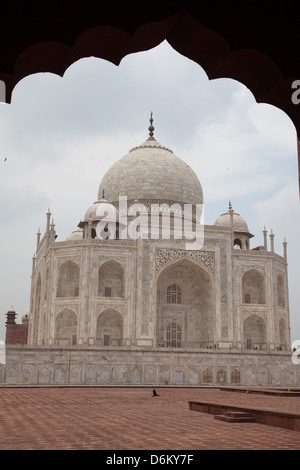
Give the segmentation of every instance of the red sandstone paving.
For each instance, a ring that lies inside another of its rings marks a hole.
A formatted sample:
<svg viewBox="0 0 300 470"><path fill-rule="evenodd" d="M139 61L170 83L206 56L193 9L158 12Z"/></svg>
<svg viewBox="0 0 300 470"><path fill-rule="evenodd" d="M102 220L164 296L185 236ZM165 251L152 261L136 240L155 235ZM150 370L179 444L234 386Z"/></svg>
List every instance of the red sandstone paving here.
<svg viewBox="0 0 300 470"><path fill-rule="evenodd" d="M272 410L300 413L300 397L279 397L249 394L202 388L155 388L160 396L152 397L152 388L93 387L81 388L30 388L0 387L0 450L146 450L294 450L300 450L300 432L256 423L228 423L215 420L212 415L189 410L188 401L195 400Z"/></svg>

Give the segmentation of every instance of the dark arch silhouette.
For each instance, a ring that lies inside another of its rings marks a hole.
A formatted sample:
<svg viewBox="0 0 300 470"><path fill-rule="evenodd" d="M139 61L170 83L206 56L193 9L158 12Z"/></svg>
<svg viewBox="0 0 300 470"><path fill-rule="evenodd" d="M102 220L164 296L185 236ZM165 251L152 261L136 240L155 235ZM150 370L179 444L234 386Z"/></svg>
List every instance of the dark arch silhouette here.
<svg viewBox="0 0 300 470"><path fill-rule="evenodd" d="M232 78L244 84L253 94L257 102L271 104L285 112L293 122L299 137L300 134L300 105L294 104L291 98L293 93L292 84L295 80L300 80L299 23L300 3L296 0L287 3L263 1L257 3L248 1L236 3L234 8L223 2L195 2L191 0L175 0L143 2L136 0L105 2L105 9L99 0L88 0L84 2L75 0L46 1L42 0L11 0L1 5L0 52L0 79L6 83L6 102L10 102L13 88L24 77L36 72L51 72L62 76L70 65L81 58L93 56L107 60L117 65L128 54L151 49L165 40L177 51L199 64L206 72L209 79L222 78Z"/></svg>

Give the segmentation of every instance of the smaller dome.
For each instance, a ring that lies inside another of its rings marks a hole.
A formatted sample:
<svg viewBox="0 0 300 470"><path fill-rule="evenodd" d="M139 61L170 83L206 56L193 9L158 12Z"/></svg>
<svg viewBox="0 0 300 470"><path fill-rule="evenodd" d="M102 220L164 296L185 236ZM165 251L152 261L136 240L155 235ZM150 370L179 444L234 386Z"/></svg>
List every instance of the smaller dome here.
<svg viewBox="0 0 300 470"><path fill-rule="evenodd" d="M112 215L112 221L114 221L115 222L118 216L118 212L116 207L105 199L103 198L93 203L93 204L86 212L84 218L84 222L86 222L90 219L95 220L100 220L103 218L109 216L107 215Z"/></svg>
<svg viewBox="0 0 300 470"><path fill-rule="evenodd" d="M216 220L214 225L221 227L231 227L231 212L233 216L233 227L234 231L239 232L244 232L249 233L249 230L246 222L238 213L234 212L234 211L231 206L231 203L229 203L229 210L225 213L221 214L219 218Z"/></svg>
<svg viewBox="0 0 300 470"><path fill-rule="evenodd" d="M83 238L83 230L80 228L78 228L78 229L74 231L68 236L66 240L69 241L74 240L78 240Z"/></svg>

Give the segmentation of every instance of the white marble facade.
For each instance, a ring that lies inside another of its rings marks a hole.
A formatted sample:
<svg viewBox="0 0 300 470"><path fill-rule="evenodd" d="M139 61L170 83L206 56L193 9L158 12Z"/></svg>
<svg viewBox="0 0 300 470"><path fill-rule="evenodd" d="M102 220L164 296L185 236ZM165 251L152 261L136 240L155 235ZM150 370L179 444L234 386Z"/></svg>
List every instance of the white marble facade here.
<svg viewBox="0 0 300 470"><path fill-rule="evenodd" d="M220 216L212 226L204 225L204 242L197 250L184 238L175 236L176 221L183 221L183 204L193 205L191 219L194 230L198 221L194 206L203 204L202 189L198 178L190 167L155 140L150 126L150 136L143 144L133 149L108 170L101 181L97 201L91 205L73 233L64 241L59 241L48 210L45 235L38 234L36 255L33 261L28 345L24 349L23 359L17 355L22 364L15 372L16 351L13 347L8 355L6 381L24 381L21 370L27 365L29 381L43 383L124 383L257 383L264 382L283 386L287 381L283 363L291 367L288 287L286 242L281 255L275 253L272 232L269 247L265 230L263 246L250 248L252 236L244 219L231 208ZM112 206L116 209L117 220L115 236L99 237L99 224ZM154 207L163 210L172 207L169 238L162 235L162 216L155 218L149 212ZM67 370L64 355L69 355L74 368ZM136 237L129 236L129 225L132 221L131 231L136 228ZM299 378L292 374L291 383L296 384ZM120 196L127 198L125 207L120 201ZM145 214L135 209L145 207ZM154 225L155 237L149 232ZM47 358L42 365L41 357Z"/></svg>

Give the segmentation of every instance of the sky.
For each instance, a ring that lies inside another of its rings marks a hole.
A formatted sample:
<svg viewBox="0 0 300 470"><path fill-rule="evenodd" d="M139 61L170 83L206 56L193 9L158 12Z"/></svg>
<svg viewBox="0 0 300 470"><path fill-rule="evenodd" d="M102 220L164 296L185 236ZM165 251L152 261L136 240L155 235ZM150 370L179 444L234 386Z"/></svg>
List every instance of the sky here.
<svg viewBox="0 0 300 470"><path fill-rule="evenodd" d="M97 58L82 59L71 66L62 77L49 73L35 74L25 78L14 89L11 104L0 103L0 166L0 341L5 339L5 313L12 307L17 313L18 323L29 307L32 258L36 248L36 234L39 229L43 235L46 225L46 212L50 209L56 226L57 240L62 242L74 230L88 208L97 200L98 188L102 178L111 165L147 139L150 113L153 112L155 138L191 166L200 180L204 194L205 224L213 224L220 214L227 211L229 199L233 208L247 221L249 229L255 236L251 241L251 247L263 245L263 227L275 234L275 251L282 256L284 236L287 240L291 333L292 341L300 340L300 290L298 286L300 259L300 219L296 131L289 117L279 109L265 104L257 104L252 94L245 86L231 79L220 79L209 81L205 72L200 66L173 50L166 41L153 49L126 56L118 66Z"/></svg>

